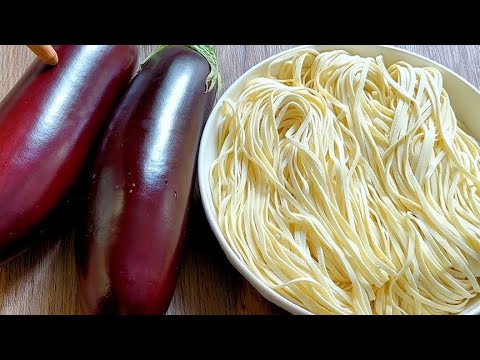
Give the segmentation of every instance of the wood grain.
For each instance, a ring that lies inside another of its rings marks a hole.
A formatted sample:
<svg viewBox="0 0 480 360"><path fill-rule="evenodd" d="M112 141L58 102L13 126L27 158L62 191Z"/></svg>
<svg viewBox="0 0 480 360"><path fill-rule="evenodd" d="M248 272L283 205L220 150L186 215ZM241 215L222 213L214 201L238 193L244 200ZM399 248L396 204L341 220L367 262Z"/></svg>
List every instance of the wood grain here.
<svg viewBox="0 0 480 360"><path fill-rule="evenodd" d="M286 314L282 310L265 300L249 284L228 262L210 231L203 214L197 191L195 198L178 285L168 313L173 314ZM73 234L67 233L44 242L18 257L0 269L0 314L80 314L77 296L77 279L73 248ZM479 88L480 84L480 46L442 46L398 45L401 47L426 56L450 68ZM260 61L293 45L245 45L241 46L219 45L217 48L225 89L246 70ZM5 96L35 57L26 46L14 46L0 45L0 99ZM153 45L143 45L140 50L142 59L156 47Z"/></svg>

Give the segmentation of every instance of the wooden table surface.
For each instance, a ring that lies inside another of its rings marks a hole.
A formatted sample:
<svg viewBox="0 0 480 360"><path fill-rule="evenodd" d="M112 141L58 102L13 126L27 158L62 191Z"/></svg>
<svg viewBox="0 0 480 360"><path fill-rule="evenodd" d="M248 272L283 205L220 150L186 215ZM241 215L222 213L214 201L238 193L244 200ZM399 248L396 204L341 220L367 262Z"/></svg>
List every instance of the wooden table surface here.
<svg viewBox="0 0 480 360"><path fill-rule="evenodd" d="M196 194L193 208L178 285L168 313L173 314L285 314L282 310L262 298L256 291L228 262L210 231L203 214L198 196ZM80 314L77 296L77 278L73 253L73 235L68 231L62 235L44 242L17 258L0 269L0 314ZM399 47L424 55L450 68L479 88L480 84L480 46L440 46L404 45ZM225 87L227 87L246 70L260 61L278 52L293 47L288 45L247 45L243 46L224 45L216 46ZM4 97L34 58L33 54L24 46L0 45L0 98ZM145 45L140 47L142 59L156 47L153 45Z"/></svg>

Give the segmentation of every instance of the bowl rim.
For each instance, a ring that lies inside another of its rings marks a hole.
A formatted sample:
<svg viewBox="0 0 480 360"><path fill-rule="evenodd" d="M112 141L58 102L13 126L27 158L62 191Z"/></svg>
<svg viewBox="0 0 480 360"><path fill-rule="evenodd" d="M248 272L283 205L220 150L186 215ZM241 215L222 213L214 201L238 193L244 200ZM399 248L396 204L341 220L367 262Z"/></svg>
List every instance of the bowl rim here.
<svg viewBox="0 0 480 360"><path fill-rule="evenodd" d="M205 125L201 138L198 155L197 168L197 178L202 205L208 222L215 237L225 255L234 268L267 300L294 315L314 315L313 313L296 304L277 293L262 282L240 259L231 248L225 238L218 224L213 206L211 192L208 177L202 177L203 172L209 174L211 163L206 164L203 160L209 144L207 135L210 131L206 131L215 124L218 112L224 101L242 82L258 69L287 54L308 49L315 49L320 46L325 47L330 47L338 49L346 45L301 45L277 53L259 62L248 69L244 72L228 87L217 101L210 114ZM480 91L470 82L452 70L434 60L415 52L390 45L347 45L351 47L359 48L364 47L377 48L387 51L391 51L405 54L428 63L441 70L447 73L466 85L480 97ZM478 305L458 315L480 315L480 301Z"/></svg>

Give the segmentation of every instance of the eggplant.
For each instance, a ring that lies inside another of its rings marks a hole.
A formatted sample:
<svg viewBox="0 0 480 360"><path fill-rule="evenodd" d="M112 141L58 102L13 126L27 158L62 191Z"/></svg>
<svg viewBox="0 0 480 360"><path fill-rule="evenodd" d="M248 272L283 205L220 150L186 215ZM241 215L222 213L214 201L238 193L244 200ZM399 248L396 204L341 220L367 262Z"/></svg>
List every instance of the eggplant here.
<svg viewBox="0 0 480 360"><path fill-rule="evenodd" d="M37 226L62 199L73 185L82 168L84 161L91 146L103 125L109 118L119 98L125 90L138 64L138 50L136 46L110 45L83 45L79 46L56 46L59 63L53 67L36 60L0 104L0 259L5 262L23 250L25 245L22 240L32 227Z"/></svg>
<svg viewBox="0 0 480 360"><path fill-rule="evenodd" d="M219 79L214 48L206 45L192 46L166 46L153 53L142 65L117 108L96 158L88 192L89 196L85 235L76 247L80 282L80 295L83 311L89 314L147 314L160 315L166 312L171 301L176 284L192 193L198 148L203 128L215 102Z"/></svg>

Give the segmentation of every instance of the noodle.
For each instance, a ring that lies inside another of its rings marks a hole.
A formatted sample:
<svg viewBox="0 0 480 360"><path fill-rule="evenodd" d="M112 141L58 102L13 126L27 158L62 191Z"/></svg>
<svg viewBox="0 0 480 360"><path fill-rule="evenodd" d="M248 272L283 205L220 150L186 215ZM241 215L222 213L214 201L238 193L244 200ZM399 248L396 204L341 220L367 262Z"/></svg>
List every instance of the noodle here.
<svg viewBox="0 0 480 360"><path fill-rule="evenodd" d="M285 298L315 314L453 314L461 312L480 291L480 145L460 128L443 86L441 73L434 68L417 68L399 61L386 69L382 57L365 58L338 51L319 53L313 50L303 50L283 57L271 63L266 76L252 80L236 101L228 99L222 105L222 118L218 130L218 157L211 166L210 185L219 226L233 251L261 281Z"/></svg>

